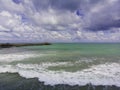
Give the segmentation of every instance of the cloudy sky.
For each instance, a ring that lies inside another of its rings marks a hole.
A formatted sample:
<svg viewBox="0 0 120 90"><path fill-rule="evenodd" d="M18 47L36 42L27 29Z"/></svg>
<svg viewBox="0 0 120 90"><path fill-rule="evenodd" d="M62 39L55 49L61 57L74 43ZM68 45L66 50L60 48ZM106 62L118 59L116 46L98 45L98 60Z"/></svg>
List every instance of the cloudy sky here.
<svg viewBox="0 0 120 90"><path fill-rule="evenodd" d="M0 42L35 42L41 42L45 41L58 42L120 42L120 0L0 0Z"/></svg>

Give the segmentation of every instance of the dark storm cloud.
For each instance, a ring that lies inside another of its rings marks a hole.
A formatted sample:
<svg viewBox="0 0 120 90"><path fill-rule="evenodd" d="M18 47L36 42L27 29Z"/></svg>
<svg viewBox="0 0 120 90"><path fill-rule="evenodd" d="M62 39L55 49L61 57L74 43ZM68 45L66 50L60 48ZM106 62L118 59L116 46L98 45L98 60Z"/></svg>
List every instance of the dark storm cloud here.
<svg viewBox="0 0 120 90"><path fill-rule="evenodd" d="M14 3L19 4L23 1L21 0L13 0Z"/></svg>
<svg viewBox="0 0 120 90"><path fill-rule="evenodd" d="M66 9L64 10L69 10L73 11L79 8L80 8L81 1L79 0L69 0L69 3L67 0L61 1L63 0L52 0L51 5L53 7L59 9L64 9L62 10Z"/></svg>
<svg viewBox="0 0 120 90"><path fill-rule="evenodd" d="M63 0L33 0L34 5L35 5L37 10L45 8L43 9L45 9L49 7L50 5L52 8L64 10L65 9L74 10L78 8L79 8L80 2L81 1L75 0L69 0L69 3L67 0L61 1Z"/></svg>
<svg viewBox="0 0 120 90"><path fill-rule="evenodd" d="M106 20L108 21L104 21L100 23L95 23L97 24L93 23L95 24L91 24L91 26L87 28L88 30L97 31L104 30L108 30L112 28L119 28L120 26L120 20Z"/></svg>
<svg viewBox="0 0 120 90"><path fill-rule="evenodd" d="M73 11L80 8L86 7L90 5L95 4L99 2L99 0L89 0L91 1L85 0L68 0L70 1L66 0L62 1L64 0L33 0L33 2L37 10L43 9L47 9L49 6L55 9L64 10L68 10Z"/></svg>
<svg viewBox="0 0 120 90"><path fill-rule="evenodd" d="M113 1L111 0L110 1L104 0L68 0L70 1L66 0L62 1L64 0L33 0L34 5L36 9L36 10L41 11L43 9L48 9L50 7L54 9L57 9L59 11L67 10L72 12L76 11L76 15L80 16L84 16L85 23L86 22L90 21L90 23L85 26L82 27L85 29L94 31L105 30L109 30L111 28L119 28L120 26L120 18L117 19L115 18L120 16L120 11L119 13L120 9L120 2L119 0L115 0L116 2L112 2ZM93 13L93 12L90 11L94 8L97 8L98 8L98 10L98 11ZM102 7L102 9L99 9L98 7ZM110 2L114 3L112 4L110 4ZM63 13L65 12L60 12Z"/></svg>
<svg viewBox="0 0 120 90"><path fill-rule="evenodd" d="M110 5L106 3L106 5L103 5L102 9L98 9L98 11L93 13L90 13L89 18L88 18L90 22L87 28L89 30L95 31L104 30L108 30L112 28L119 28L120 26L120 4L119 6L120 2L119 0L118 1L111 5ZM99 6L101 5L102 7L102 2ZM96 7L97 9L97 6Z"/></svg>
<svg viewBox="0 0 120 90"><path fill-rule="evenodd" d="M33 2L37 10L46 9L50 6L51 7L55 9L64 10L68 10L72 11L75 10L80 7L80 5L81 1L79 0L68 0L70 1L64 0L65 1L59 0L33 0Z"/></svg>

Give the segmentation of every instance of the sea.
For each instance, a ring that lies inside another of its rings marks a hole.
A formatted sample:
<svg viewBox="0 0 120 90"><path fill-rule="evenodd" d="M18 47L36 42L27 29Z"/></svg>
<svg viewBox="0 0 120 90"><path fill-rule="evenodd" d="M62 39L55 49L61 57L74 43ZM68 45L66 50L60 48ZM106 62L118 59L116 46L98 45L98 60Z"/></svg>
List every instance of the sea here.
<svg viewBox="0 0 120 90"><path fill-rule="evenodd" d="M14 47L10 48L0 48L0 90L120 90L120 43L56 43L51 45L35 46Z"/></svg>

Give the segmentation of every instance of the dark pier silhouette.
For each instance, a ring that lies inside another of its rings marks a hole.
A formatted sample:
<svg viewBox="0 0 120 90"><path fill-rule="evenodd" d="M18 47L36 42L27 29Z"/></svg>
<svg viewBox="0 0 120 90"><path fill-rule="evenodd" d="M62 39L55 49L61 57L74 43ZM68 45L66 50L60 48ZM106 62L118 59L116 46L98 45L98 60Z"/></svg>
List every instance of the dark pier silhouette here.
<svg viewBox="0 0 120 90"><path fill-rule="evenodd" d="M51 43L45 42L43 43L25 43L21 44L20 42L20 44L10 43L4 43L0 44L0 48L6 48L15 47L28 46L33 46L46 45L51 45Z"/></svg>

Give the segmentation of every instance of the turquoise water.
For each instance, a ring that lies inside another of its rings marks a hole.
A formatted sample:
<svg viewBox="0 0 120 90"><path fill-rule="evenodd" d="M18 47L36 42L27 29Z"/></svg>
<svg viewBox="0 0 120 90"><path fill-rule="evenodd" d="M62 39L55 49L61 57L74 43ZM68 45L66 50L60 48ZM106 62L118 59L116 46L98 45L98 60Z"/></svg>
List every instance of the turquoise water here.
<svg viewBox="0 0 120 90"><path fill-rule="evenodd" d="M120 58L120 44L81 44L75 43L77 44L55 44L47 46L37 46L23 47L29 49L29 50L33 50L38 52L38 54L45 54L45 56L32 58L27 61L27 60L22 62L25 63L32 63L36 64L34 63L51 62L68 62L74 64L72 65L61 65L50 67L47 69L54 70L60 70L73 71L73 72L78 70L81 69L88 68L88 66L94 65L107 63L108 61L108 63L113 62L119 62Z"/></svg>
<svg viewBox="0 0 120 90"><path fill-rule="evenodd" d="M32 80L29 78L36 78L39 80L34 83L42 82L46 85L58 85L62 84L66 85L70 85L75 86L73 85L83 86L90 83L95 86L99 85L110 86L112 85L120 87L120 44L115 43L117 44L104 43L100 44L96 43L67 43L65 44L55 44L43 46L30 46L15 48L1 49L0 52L0 73L14 73L18 73L20 76L16 76L17 75L12 74L8 75L12 77L15 76L15 79L13 77L12 79L5 74L6 79L4 79L9 81L7 85L12 81L16 82L21 78L20 77L26 78ZM0 83L2 83L3 79L1 79L3 75L1 74L0 75ZM29 83L28 87L31 84ZM101 89L97 89L95 90L99 90ZM54 88L50 89L51 90ZM63 89L66 90L68 89ZM110 89L113 90L115 89Z"/></svg>

